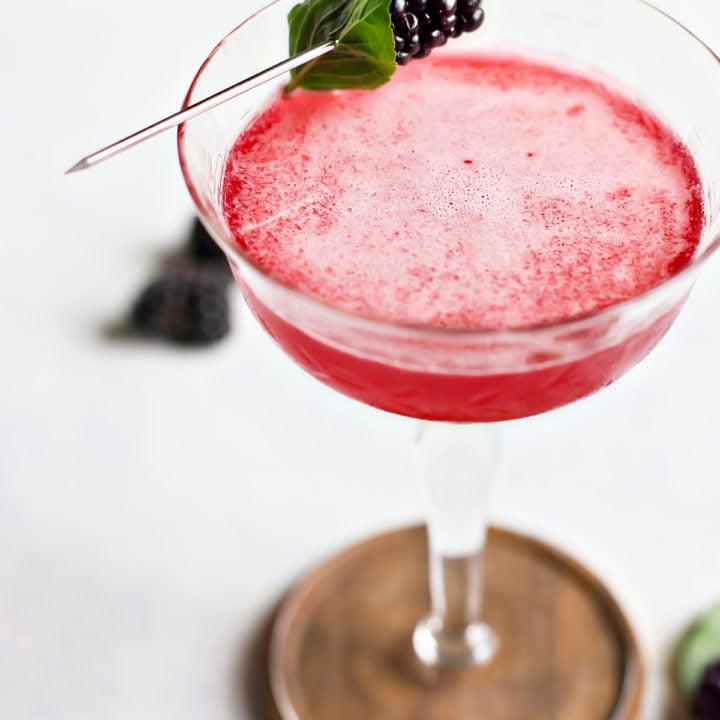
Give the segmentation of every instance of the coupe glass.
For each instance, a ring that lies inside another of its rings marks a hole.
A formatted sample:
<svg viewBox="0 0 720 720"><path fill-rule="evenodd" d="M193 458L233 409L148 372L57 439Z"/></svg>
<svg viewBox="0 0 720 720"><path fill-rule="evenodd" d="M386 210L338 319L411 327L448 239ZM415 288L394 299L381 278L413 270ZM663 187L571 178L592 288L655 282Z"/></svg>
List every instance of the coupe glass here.
<svg viewBox="0 0 720 720"><path fill-rule="evenodd" d="M384 410L422 420L417 441L417 460L431 508L428 517L430 606L426 617L418 617L411 644L423 668L488 666L491 671L499 638L482 620L482 571L486 532L486 492L498 455L497 422L534 415L565 405L608 385L642 359L662 338L678 314L701 267L720 243L720 133L716 127L720 111L720 64L714 54L678 22L641 0L485 0L486 22L480 30L452 41L438 52L520 51L609 76L665 120L692 153L702 178L706 220L699 249L687 268L640 296L573 320L511 330L449 329L392 323L356 315L286 286L266 272L232 240L223 216L220 199L225 159L236 138L282 88L288 77L268 83L185 124L179 131L179 155L185 180L204 224L226 254L245 299L262 326L291 358L322 382L355 399ZM295 0L277 0L246 20L217 45L196 76L185 100L187 105L287 57L287 13ZM282 669L288 629L278 629L273 643L274 691L283 718L452 718L479 717L473 708L423 710L406 697L402 711L376 700L370 714L351 698L339 700L333 710L322 697L314 704L291 688L287 676L301 669ZM627 717L627 698L617 697L612 708L583 717ZM498 700L500 711L482 717L522 717L503 710L513 706L513 697ZM376 626L367 631L380 637L386 632L381 607ZM546 717L577 717L560 711ZM345 655L362 652L348 644ZM349 680L345 695L360 683ZM344 663L343 651L331 663ZM400 671L386 664L386 674Z"/></svg>

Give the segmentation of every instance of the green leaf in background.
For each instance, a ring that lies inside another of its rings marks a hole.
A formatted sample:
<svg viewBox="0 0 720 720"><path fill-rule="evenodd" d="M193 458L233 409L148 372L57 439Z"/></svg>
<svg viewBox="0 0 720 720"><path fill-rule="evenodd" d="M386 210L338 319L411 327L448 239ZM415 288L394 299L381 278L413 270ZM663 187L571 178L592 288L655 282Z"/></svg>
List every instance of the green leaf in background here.
<svg viewBox="0 0 720 720"><path fill-rule="evenodd" d="M720 603L694 623L685 634L677 648L674 665L676 678L680 689L686 699L690 699L697 688L707 667L712 663L720 661Z"/></svg>
<svg viewBox="0 0 720 720"><path fill-rule="evenodd" d="M288 15L289 29L289 48L291 56L334 38L338 46L331 52L292 71L291 80L285 91L290 92L299 86L314 90L349 89L373 89L388 81L396 69L394 37L390 17L389 0L306 0L292 8Z"/></svg>

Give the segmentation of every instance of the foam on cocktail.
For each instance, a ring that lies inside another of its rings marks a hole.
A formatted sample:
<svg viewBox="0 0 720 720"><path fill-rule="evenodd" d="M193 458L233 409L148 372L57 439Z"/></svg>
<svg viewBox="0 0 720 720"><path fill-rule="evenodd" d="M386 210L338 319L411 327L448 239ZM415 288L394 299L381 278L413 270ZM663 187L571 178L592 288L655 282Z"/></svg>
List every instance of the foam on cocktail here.
<svg viewBox="0 0 720 720"><path fill-rule="evenodd" d="M225 206L232 231L258 262L286 283L363 314L400 321L475 327L517 326L557 320L618 302L652 287L688 261L697 243L703 222L698 176L688 152L654 116L598 81L516 58L432 57L403 69L389 85L372 92L298 94L276 102L239 140L229 158L224 187Z"/></svg>

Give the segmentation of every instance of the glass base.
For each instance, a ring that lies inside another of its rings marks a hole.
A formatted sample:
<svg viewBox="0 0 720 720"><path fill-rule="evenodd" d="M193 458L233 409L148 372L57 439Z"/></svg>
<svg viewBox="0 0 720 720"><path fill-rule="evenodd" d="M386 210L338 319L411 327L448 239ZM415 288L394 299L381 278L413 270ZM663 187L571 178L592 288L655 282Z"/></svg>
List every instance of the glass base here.
<svg viewBox="0 0 720 720"><path fill-rule="evenodd" d="M461 668L476 665L485 665L489 663L497 651L499 643L496 635L490 627L483 623L473 623L459 636L450 636L443 632L442 622L431 615L419 622L413 634L413 647L418 658L427 665L433 666Z"/></svg>
<svg viewBox="0 0 720 720"><path fill-rule="evenodd" d="M269 675L277 716L283 720L495 720L637 720L643 683L640 654L633 632L615 600L588 570L555 550L528 537L491 528L485 554L486 586L483 616L501 639L497 651L486 626L476 626L485 655L470 667L441 667L418 659L413 644L422 652L436 628L416 621L429 613L426 536L423 528L412 528L382 535L345 551L321 566L296 587L279 610L271 641Z"/></svg>

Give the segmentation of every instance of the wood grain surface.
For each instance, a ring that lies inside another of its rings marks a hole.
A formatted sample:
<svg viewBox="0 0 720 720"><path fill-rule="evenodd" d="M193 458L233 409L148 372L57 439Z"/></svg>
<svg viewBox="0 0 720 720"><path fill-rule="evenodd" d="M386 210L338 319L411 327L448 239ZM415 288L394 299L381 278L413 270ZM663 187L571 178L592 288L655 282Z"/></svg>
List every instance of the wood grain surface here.
<svg viewBox="0 0 720 720"><path fill-rule="evenodd" d="M292 720L637 720L643 685L641 659L636 639L620 608L602 584L586 568L556 550L533 539L506 530L490 529L486 554L486 585L484 618L500 636L501 647L489 666L458 670L428 668L415 659L410 640L416 621L428 612L425 530L415 527L382 535L337 555L308 576L290 594L278 612L270 648L270 677L274 701L268 704L267 717Z"/></svg>

